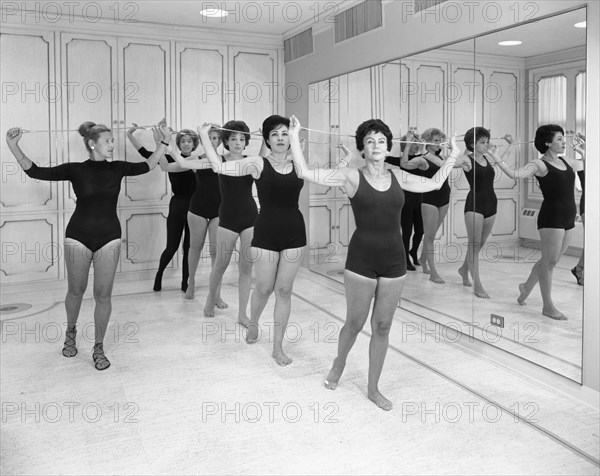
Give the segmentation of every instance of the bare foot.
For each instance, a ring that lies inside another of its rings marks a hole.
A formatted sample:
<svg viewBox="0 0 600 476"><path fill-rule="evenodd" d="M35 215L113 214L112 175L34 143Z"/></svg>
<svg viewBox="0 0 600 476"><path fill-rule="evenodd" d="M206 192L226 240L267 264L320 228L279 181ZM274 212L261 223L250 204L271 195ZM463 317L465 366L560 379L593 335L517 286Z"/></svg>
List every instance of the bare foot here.
<svg viewBox="0 0 600 476"><path fill-rule="evenodd" d="M336 358L330 371L327 377L324 382L325 387L331 390L335 390L337 387L340 378L344 370L344 366L337 365L337 358Z"/></svg>
<svg viewBox="0 0 600 476"><path fill-rule="evenodd" d="M445 284L445 282L440 276L436 274L434 276L433 273L430 277L430 280L435 283L438 284Z"/></svg>
<svg viewBox="0 0 600 476"><path fill-rule="evenodd" d="M521 305L526 305L525 300L528 297L529 293L526 288L525 283L521 283L520 282L519 287L520 294L516 301Z"/></svg>
<svg viewBox="0 0 600 476"><path fill-rule="evenodd" d="M250 344L257 342L259 337L258 326L258 324L256 323L249 322L247 326L246 325L247 329L246 341L249 345Z"/></svg>
<svg viewBox="0 0 600 476"><path fill-rule="evenodd" d="M373 401L376 405L386 411L390 411L393 407L392 402L386 398L377 390L373 391L368 391L368 398Z"/></svg>
<svg viewBox="0 0 600 476"><path fill-rule="evenodd" d="M490 297L487 293L483 288L483 287L476 286L474 290L474 295L477 297L485 299L489 299Z"/></svg>
<svg viewBox="0 0 600 476"><path fill-rule="evenodd" d="M428 267L427 261L422 258L421 260L422 266L422 270L424 274L430 274L429 265Z"/></svg>
<svg viewBox="0 0 600 476"><path fill-rule="evenodd" d="M469 279L469 273L467 268L465 271L462 267L458 269L458 274L462 277L463 285L463 286L470 287L473 285Z"/></svg>
<svg viewBox="0 0 600 476"><path fill-rule="evenodd" d="M207 299L204 309L204 316L207 317L215 317L214 304Z"/></svg>
<svg viewBox="0 0 600 476"><path fill-rule="evenodd" d="M220 309L224 309L228 308L228 304L219 297L216 301L215 303L216 307Z"/></svg>
<svg viewBox="0 0 600 476"><path fill-rule="evenodd" d="M245 314L238 316L238 323L243 326L247 328L248 328L249 325L251 321L249 319Z"/></svg>
<svg viewBox="0 0 600 476"><path fill-rule="evenodd" d="M195 296L195 284L194 280L190 278L187 289L185 293L185 299L189 300L193 300Z"/></svg>
<svg viewBox="0 0 600 476"><path fill-rule="evenodd" d="M555 308L553 307L547 310L543 307L542 314L553 319L558 320L567 320L567 317L562 313Z"/></svg>
<svg viewBox="0 0 600 476"><path fill-rule="evenodd" d="M278 365L282 366L286 366L292 363L292 359L291 359L284 353L282 349L274 349L272 355Z"/></svg>

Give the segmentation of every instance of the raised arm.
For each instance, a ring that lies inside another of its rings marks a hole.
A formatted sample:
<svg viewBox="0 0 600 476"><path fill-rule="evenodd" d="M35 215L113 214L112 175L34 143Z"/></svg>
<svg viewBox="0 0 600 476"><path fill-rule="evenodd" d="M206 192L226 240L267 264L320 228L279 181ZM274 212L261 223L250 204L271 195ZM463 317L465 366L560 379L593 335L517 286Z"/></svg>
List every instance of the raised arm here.
<svg viewBox="0 0 600 476"><path fill-rule="evenodd" d="M488 149L487 154L492 160L493 163L497 164L506 175L513 179L525 179L534 176L534 175L543 176L548 172L542 160L537 159L524 165L523 167L512 170L497 153L495 146ZM506 153L506 150L503 155L503 157Z"/></svg>
<svg viewBox="0 0 600 476"><path fill-rule="evenodd" d="M143 146L142 145L134 136L133 133L137 130L139 129L138 125L134 123L133 123L132 127L127 131L127 137L130 142L135 149L139 151Z"/></svg>
<svg viewBox="0 0 600 476"><path fill-rule="evenodd" d="M429 178L419 176L406 172L401 169L395 169L394 172L401 184L403 189L415 193L424 193L440 189L448 177L455 165L457 159L460 155L460 150L457 145L456 136L453 136L451 140L452 150L450 156L445 160L443 165L433 177Z"/></svg>
<svg viewBox="0 0 600 476"><path fill-rule="evenodd" d="M163 119L158 125L153 127L153 133L156 138L160 137L160 142L157 142L155 150L150 157L147 158L148 167L152 170L159 162L159 161L164 154L168 146L172 131L171 130Z"/></svg>
<svg viewBox="0 0 600 476"><path fill-rule="evenodd" d="M411 160L409 157L412 146L412 142L416 141L417 138L411 129L406 135L406 141L408 141L403 150L402 157L400 163L402 168L409 170L418 169L422 170L426 170L429 168L429 164L427 160L423 157L416 157Z"/></svg>
<svg viewBox="0 0 600 476"><path fill-rule="evenodd" d="M225 175L232 176L240 176L251 175L254 179L258 179L262 173L263 165L263 160L261 156L250 156L238 160L227 162L223 162L215 150L211 142L209 135L209 131L216 126L215 124L205 123L198 130L199 136L204 149L207 160L214 172Z"/></svg>
<svg viewBox="0 0 600 476"><path fill-rule="evenodd" d="M294 115L290 119L289 133L290 137L290 146L294 165L299 178L324 186L331 186L344 187L347 183L348 170L355 170L352 168L334 168L326 169L318 167L310 168L306 162L301 146L299 135L300 128L301 128L299 120Z"/></svg>
<svg viewBox="0 0 600 476"><path fill-rule="evenodd" d="M15 127L8 130L6 135L6 139L9 149L16 159L22 169L26 171L30 169L33 163L23 152L18 144L22 137L23 133L22 129L18 127Z"/></svg>

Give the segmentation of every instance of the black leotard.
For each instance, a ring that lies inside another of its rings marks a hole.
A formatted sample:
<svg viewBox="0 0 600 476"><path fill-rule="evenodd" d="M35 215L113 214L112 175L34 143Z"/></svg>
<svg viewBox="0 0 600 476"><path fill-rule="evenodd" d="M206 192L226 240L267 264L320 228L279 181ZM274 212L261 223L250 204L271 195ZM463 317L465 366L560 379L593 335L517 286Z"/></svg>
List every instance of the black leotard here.
<svg viewBox="0 0 600 476"><path fill-rule="evenodd" d="M440 189L427 192L422 194L422 203L432 205L439 208L448 204L450 200L450 186L447 178ZM429 168L426 170L422 170L420 175L430 178L434 176L440 168L439 166L428 160L429 162ZM424 155L425 159L426 155Z"/></svg>
<svg viewBox="0 0 600 476"><path fill-rule="evenodd" d="M221 198L219 183L219 176L211 168L195 170L196 186L196 190L191 198L189 211L194 214L202 217L208 220L218 217Z"/></svg>
<svg viewBox="0 0 600 476"><path fill-rule="evenodd" d="M161 278L164 271L175 254L180 245L183 234L182 280L182 286L186 289L189 275L188 264L188 258L190 243L190 233L187 221L187 215L191 198L196 188L196 181L194 172L190 170L179 172L169 172L168 175L173 194L170 200L167 221L167 239L166 246L160 257L157 275ZM148 158L153 154L142 146L138 151L144 158ZM165 154L166 160L170 163L176 162L169 154Z"/></svg>
<svg viewBox="0 0 600 476"><path fill-rule="evenodd" d="M77 240L93 252L98 250L111 241L121 238L121 229L116 210L118 198L123 177L139 175L146 173L150 170L147 162L103 161L88 160L81 163L68 163L52 167L39 167L34 163L26 172L28 176L37 179L50 181L67 180L71 182L77 199L75 210L67 226L65 237Z"/></svg>
<svg viewBox="0 0 600 476"><path fill-rule="evenodd" d="M219 174L219 181L222 200L219 209L219 226L239 234L245 229L253 227L258 213L258 209L255 201L252 195L252 186L254 179L249 175L238 177Z"/></svg>
<svg viewBox="0 0 600 476"><path fill-rule="evenodd" d="M574 189L575 173L568 163L563 158L559 157L561 161L565 164L566 170L561 170L544 160L547 168L548 172L544 177L536 177L543 195L543 199L537 221L537 225L538 229L547 228L555 228L568 230L574 228L575 224L575 217L577 212L574 194Z"/></svg>
<svg viewBox="0 0 600 476"><path fill-rule="evenodd" d="M263 169L260 176L256 181L257 190L260 206L260 211L255 223L252 246L268 250L280 252L286 249L300 248L306 245L306 234L304 220L298 206L299 195L304 184L303 180L298 178L294 169L289 174L282 174L276 171L267 159L263 158Z"/></svg>
<svg viewBox="0 0 600 476"><path fill-rule="evenodd" d="M485 218L493 216L497 213L497 198L494 189L495 172L493 167L484 155L484 159L487 165L483 166L478 163L470 153L469 158L471 162L471 168L465 175L470 186L470 190L465 201L464 212L474 212L480 214Z"/></svg>
<svg viewBox="0 0 600 476"><path fill-rule="evenodd" d="M581 170L577 172L577 173L580 180L582 191L582 193L580 199L579 208L579 212L580 216L584 215L585 211L585 171Z"/></svg>
<svg viewBox="0 0 600 476"><path fill-rule="evenodd" d="M373 188L359 169L359 185L355 194L350 200L355 219L356 227L349 245L345 269L363 276L374 279L379 277L394 278L405 276L407 267L405 250L402 241L400 229L400 214L404 201L404 193L397 181L395 175L391 172L391 185L387 191L379 191Z"/></svg>
<svg viewBox="0 0 600 476"><path fill-rule="evenodd" d="M404 191L405 201L401 214L400 220L401 224L402 236L406 254L410 251L416 252L420 245L423 236L424 230L421 208L422 198L423 194L406 191ZM422 176L422 170L418 169L407 169L402 166L400 157L386 157L385 162L399 167L409 173L415 175ZM409 160L422 156L420 155L409 155ZM410 245L411 234L412 236L412 249Z"/></svg>

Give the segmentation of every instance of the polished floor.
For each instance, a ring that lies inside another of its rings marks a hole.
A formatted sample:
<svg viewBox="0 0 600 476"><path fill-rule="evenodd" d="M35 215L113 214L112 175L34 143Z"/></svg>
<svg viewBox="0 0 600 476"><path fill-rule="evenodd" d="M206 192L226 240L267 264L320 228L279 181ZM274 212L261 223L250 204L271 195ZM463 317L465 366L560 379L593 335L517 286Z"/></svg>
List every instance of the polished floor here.
<svg viewBox="0 0 600 476"><path fill-rule="evenodd" d="M379 389L395 404L391 413L380 410L366 398L369 334L368 325L358 338L337 391L329 391L322 385L336 351L337 336L345 317L345 298L339 284L302 268L296 282L285 348L294 363L281 368L271 359L273 298L265 310L260 341L254 345L244 343L244 330L235 324L237 295L235 269L226 273L222 293L230 307L209 319L201 314L207 287L199 287L196 301L184 301L175 274L165 279L162 293L151 292L152 280L121 277L115 286L112 318L104 345L112 366L102 373L94 370L91 357L93 300L88 289L80 315L77 356L69 360L61 355L65 326L64 283L3 286L2 299L1 391L2 411L0 467L2 474L520 474L600 475L599 409L478 354L455 340L436 339L433 331L415 332L415 314L399 308ZM205 283L208 269L199 270L198 283Z"/></svg>
<svg viewBox="0 0 600 476"><path fill-rule="evenodd" d="M542 303L539 286L535 287L523 307L517 303L518 285L526 280L533 265L540 257L539 249L521 247L517 251L513 245L502 248L494 248L479 262L482 282L489 295L490 299L481 299L473 295L473 288L462 286L462 279L457 272L462 262L460 253L436 254L437 270L447 283L441 285L432 282L418 265L415 271L408 271L401 307L425 316L434 323L439 323L472 335L476 338L551 369L576 381L581 382L581 371L584 286L579 286L570 270L576 265L579 257L563 255L553 274L553 298L555 305L569 318L561 322L541 315ZM345 256L342 252L337 255L315 257L310 265L312 270L342 282ZM504 319L502 328L492 325L491 318L498 316Z"/></svg>

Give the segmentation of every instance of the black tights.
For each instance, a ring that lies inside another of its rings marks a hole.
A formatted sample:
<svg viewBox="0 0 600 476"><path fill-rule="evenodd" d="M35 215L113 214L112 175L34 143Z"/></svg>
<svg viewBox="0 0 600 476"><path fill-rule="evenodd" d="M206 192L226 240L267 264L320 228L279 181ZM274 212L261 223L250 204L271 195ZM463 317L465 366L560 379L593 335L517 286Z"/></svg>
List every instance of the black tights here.
<svg viewBox="0 0 600 476"><path fill-rule="evenodd" d="M424 233L423 222L421 211L421 200L422 194L417 194L409 192L405 192L405 203L402 209L401 216L401 224L403 241L408 260L409 251L415 257L419 247ZM414 233L412 243L412 247L410 247L410 239L413 232L413 225L414 227Z"/></svg>
<svg viewBox="0 0 600 476"><path fill-rule="evenodd" d="M188 255L190 244L190 231L187 222L187 216L190 199L187 197L183 197L174 195L171 199L169 206L169 211L167 219L167 241L165 250L162 252L159 263L159 267L155 278L154 289L157 291L161 289L162 276L164 271L175 254L180 245L182 234L184 235L183 244L183 254L182 281L181 286L184 291L186 290L189 276L188 261Z"/></svg>

